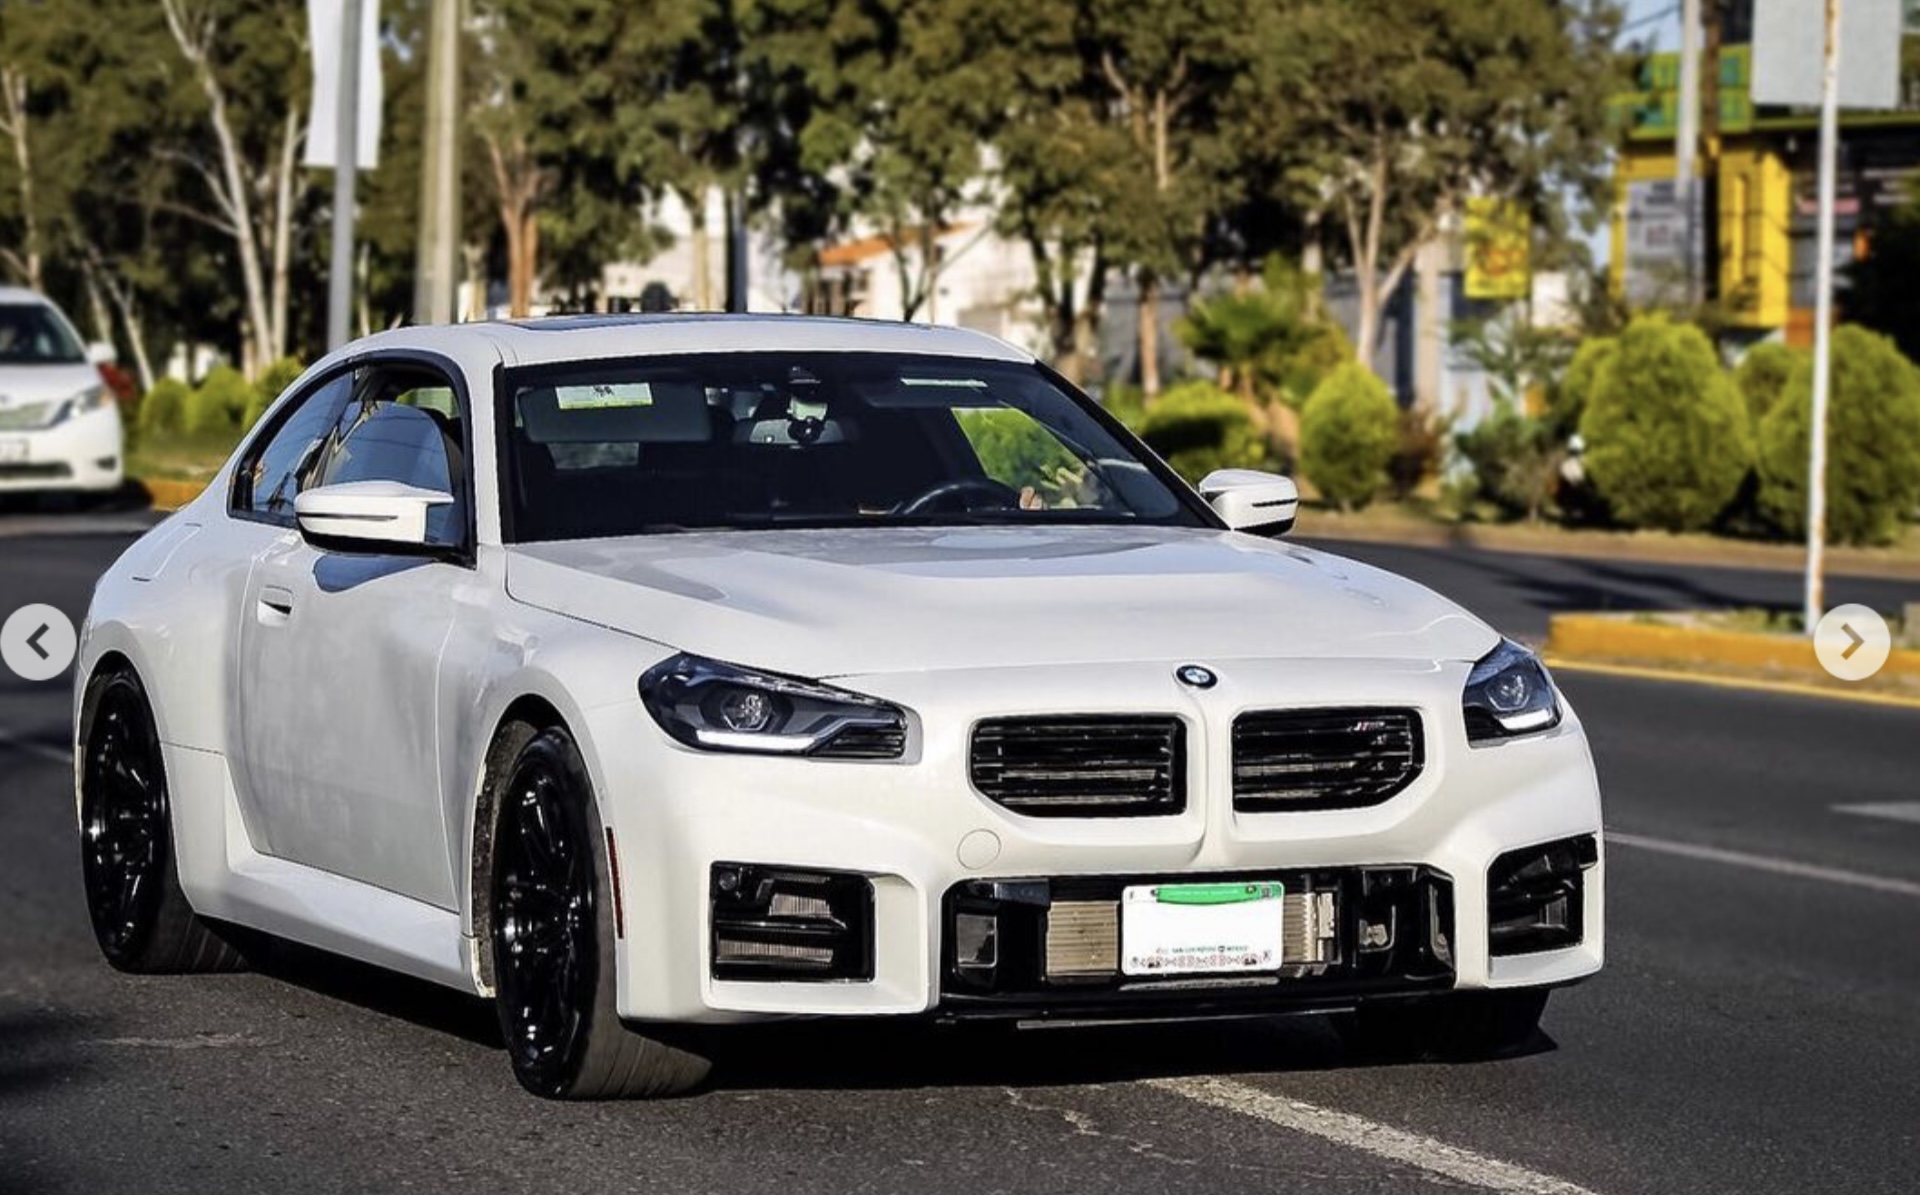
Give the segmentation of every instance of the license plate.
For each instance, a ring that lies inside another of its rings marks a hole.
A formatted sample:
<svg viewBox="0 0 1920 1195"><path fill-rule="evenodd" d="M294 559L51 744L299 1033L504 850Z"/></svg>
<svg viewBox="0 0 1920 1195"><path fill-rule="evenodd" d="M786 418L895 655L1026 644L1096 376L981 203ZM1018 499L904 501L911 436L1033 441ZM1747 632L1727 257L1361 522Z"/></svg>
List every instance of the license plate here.
<svg viewBox="0 0 1920 1195"><path fill-rule="evenodd" d="M22 463L27 461L29 456L29 441L23 438L0 438L0 463Z"/></svg>
<svg viewBox="0 0 1920 1195"><path fill-rule="evenodd" d="M1128 976L1144 976L1275 971L1282 965L1284 890L1281 882L1258 882L1129 886L1123 889L1121 919L1122 972Z"/></svg>

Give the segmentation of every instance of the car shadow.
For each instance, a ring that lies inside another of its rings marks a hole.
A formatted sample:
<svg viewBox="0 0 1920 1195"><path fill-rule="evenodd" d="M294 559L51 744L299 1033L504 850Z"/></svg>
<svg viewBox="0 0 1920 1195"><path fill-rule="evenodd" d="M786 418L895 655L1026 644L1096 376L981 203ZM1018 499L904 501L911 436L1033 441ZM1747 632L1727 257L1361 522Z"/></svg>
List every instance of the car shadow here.
<svg viewBox="0 0 1920 1195"><path fill-rule="evenodd" d="M222 926L222 933L240 949L249 968L261 976L303 988L322 996L488 1048L505 1049L493 1003L452 989L311 947L232 926Z"/></svg>
<svg viewBox="0 0 1920 1195"><path fill-rule="evenodd" d="M1018 1087L1074 1086L1226 1074L1297 1073L1419 1065L1430 1060L1369 1056L1353 1049L1335 1032L1327 1015L1302 1015L1196 1021L1013 1028L1009 1026L811 1022L733 1028L709 1038L716 1064L709 1090L795 1089L842 1090L985 1086ZM1510 1057L1528 1057L1556 1051L1557 1043L1543 1031Z"/></svg>

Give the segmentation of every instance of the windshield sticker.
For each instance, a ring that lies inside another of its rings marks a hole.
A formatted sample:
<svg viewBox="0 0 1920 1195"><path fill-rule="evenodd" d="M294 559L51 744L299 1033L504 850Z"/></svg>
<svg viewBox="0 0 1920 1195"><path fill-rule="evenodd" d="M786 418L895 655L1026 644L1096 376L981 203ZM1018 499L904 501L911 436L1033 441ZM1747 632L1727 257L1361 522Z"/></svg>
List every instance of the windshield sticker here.
<svg viewBox="0 0 1920 1195"><path fill-rule="evenodd" d="M565 410L647 407L653 404L650 385L646 383L615 383L613 384L562 386L555 389L559 409Z"/></svg>

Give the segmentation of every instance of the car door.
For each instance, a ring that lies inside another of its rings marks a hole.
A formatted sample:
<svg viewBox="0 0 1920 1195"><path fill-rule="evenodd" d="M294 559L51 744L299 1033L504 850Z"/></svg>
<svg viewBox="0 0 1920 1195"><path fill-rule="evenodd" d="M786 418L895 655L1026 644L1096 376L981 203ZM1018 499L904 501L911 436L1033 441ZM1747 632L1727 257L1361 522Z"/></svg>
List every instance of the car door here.
<svg viewBox="0 0 1920 1195"><path fill-rule="evenodd" d="M470 574L471 545L464 410L447 378L416 364L386 363L360 368L327 427L306 449L268 507L290 512L292 493L323 485L383 479L455 495L455 502L435 508L428 531L439 555L339 552L316 548L301 536L290 520L254 557L243 605L234 680L243 799L268 852L452 910L456 892L440 793L437 711L438 674L459 584Z"/></svg>

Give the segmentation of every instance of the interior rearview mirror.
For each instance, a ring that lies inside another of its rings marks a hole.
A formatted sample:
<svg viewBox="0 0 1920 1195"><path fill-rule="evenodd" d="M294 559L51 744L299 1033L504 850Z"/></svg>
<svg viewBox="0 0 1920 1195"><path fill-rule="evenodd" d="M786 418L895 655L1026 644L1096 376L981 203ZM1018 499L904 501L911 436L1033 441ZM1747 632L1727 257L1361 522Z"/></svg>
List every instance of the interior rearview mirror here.
<svg viewBox="0 0 1920 1195"><path fill-rule="evenodd" d="M1267 535L1281 535L1292 529L1297 516L1299 496L1295 482L1287 477L1261 471L1242 469L1221 469L1208 474L1199 484L1199 492L1231 530Z"/></svg>
<svg viewBox="0 0 1920 1195"><path fill-rule="evenodd" d="M333 550L385 553L438 550L428 542L428 516L432 507L451 504L455 499L449 493L410 486L400 482L373 480L321 486L300 493L295 500L296 523L303 537L316 546Z"/></svg>

